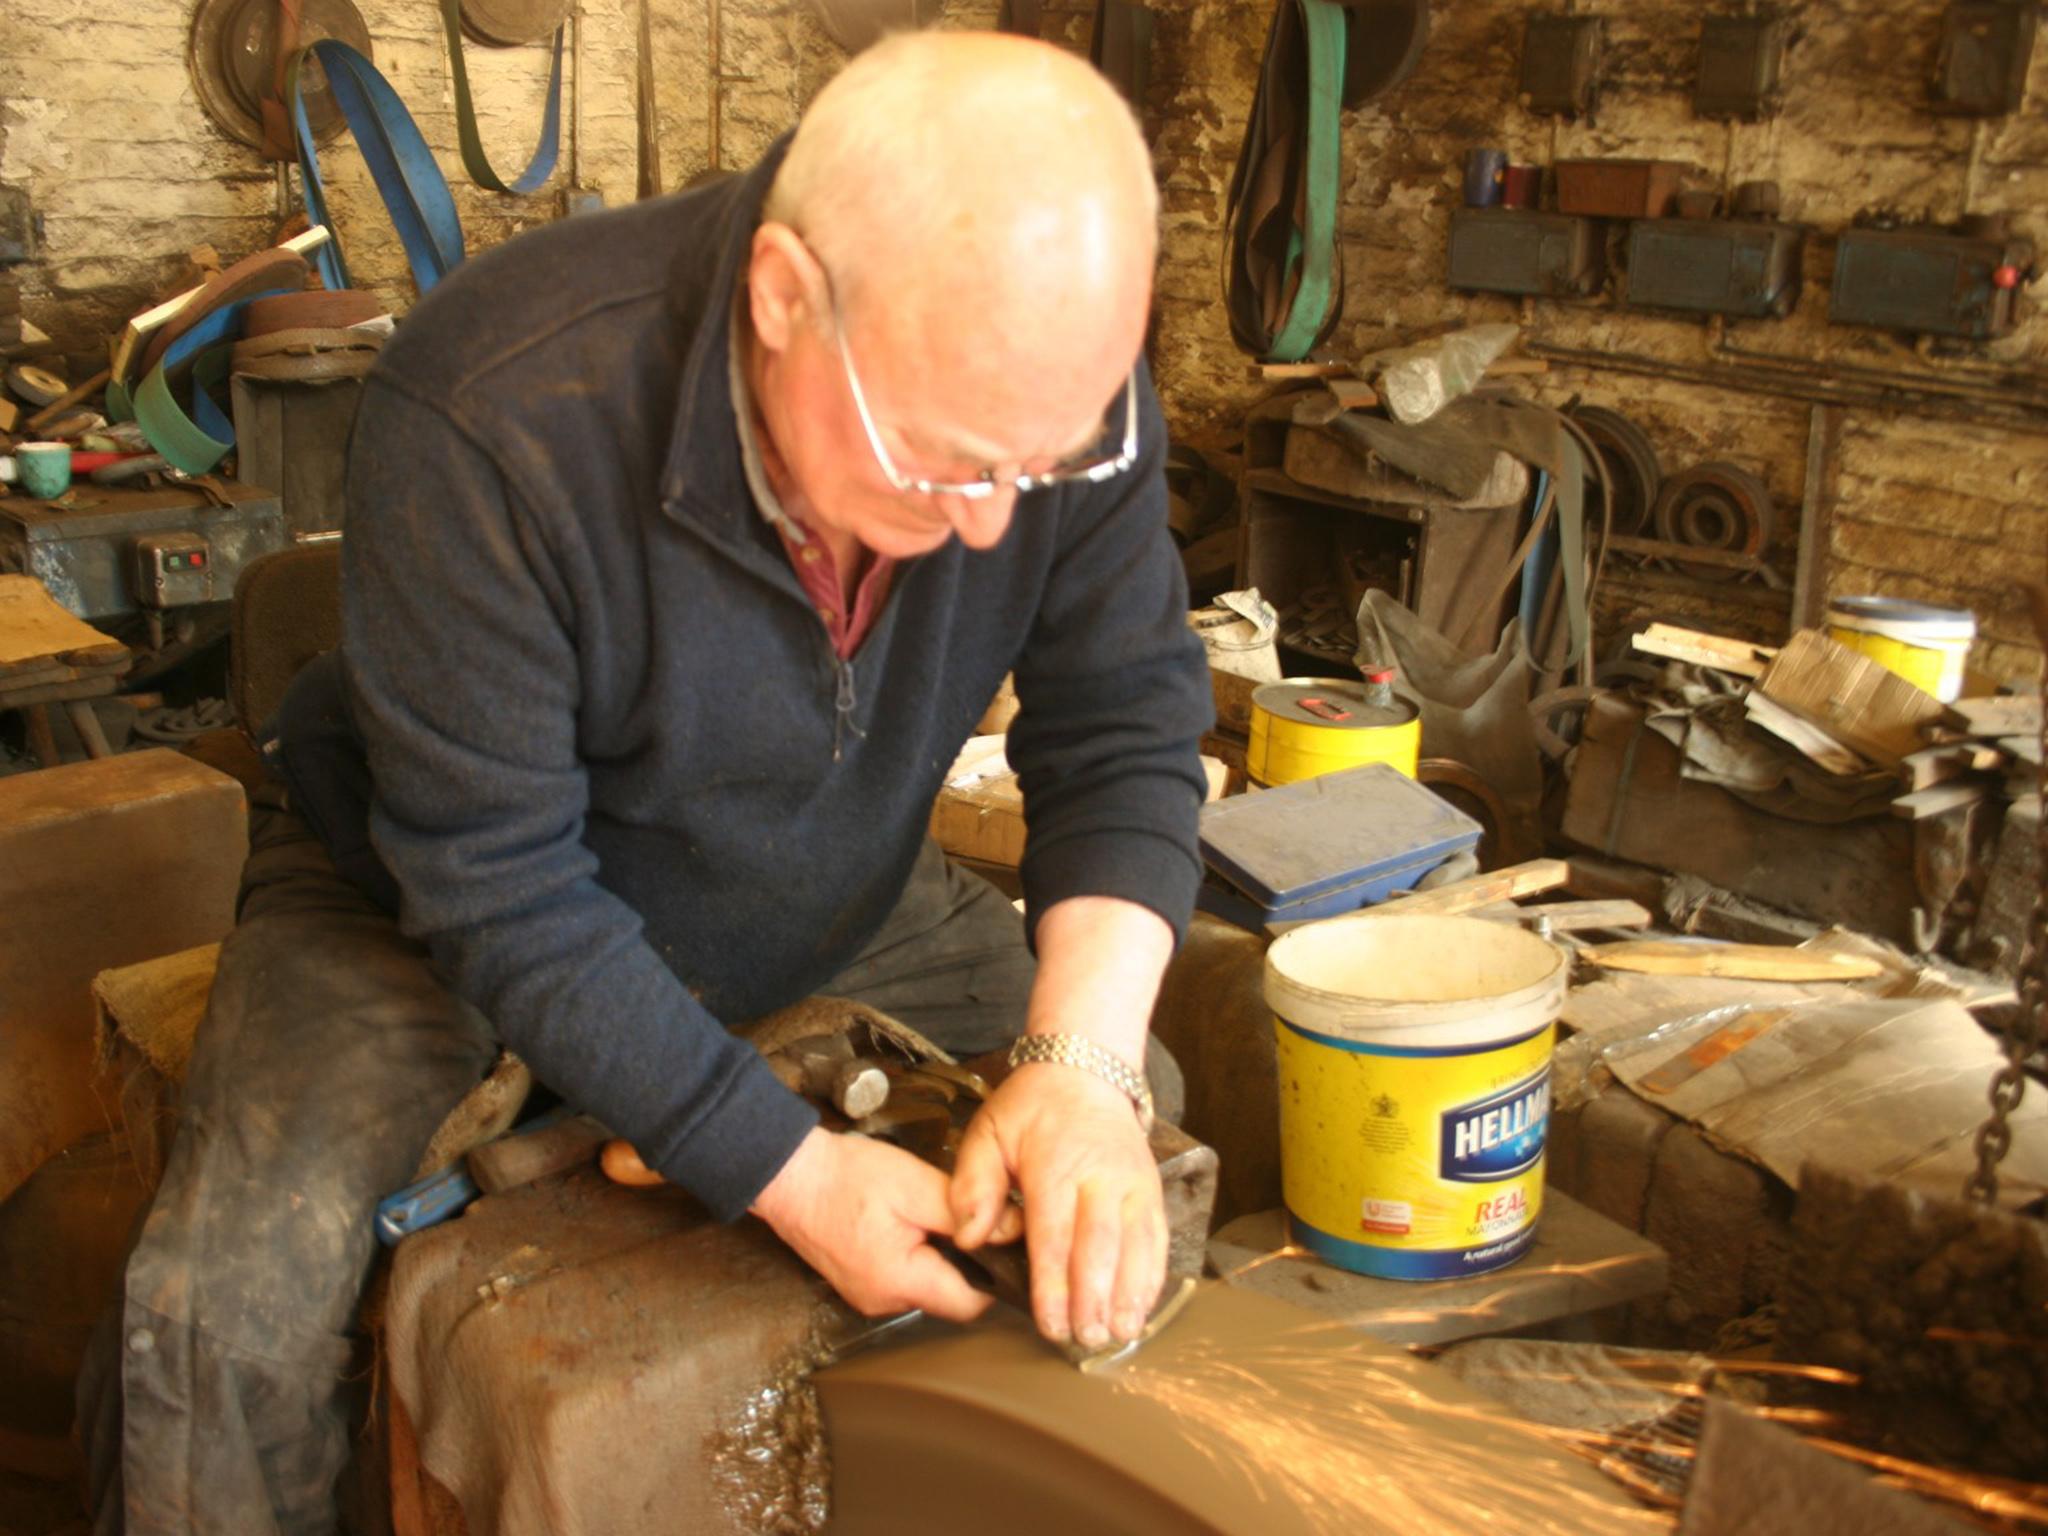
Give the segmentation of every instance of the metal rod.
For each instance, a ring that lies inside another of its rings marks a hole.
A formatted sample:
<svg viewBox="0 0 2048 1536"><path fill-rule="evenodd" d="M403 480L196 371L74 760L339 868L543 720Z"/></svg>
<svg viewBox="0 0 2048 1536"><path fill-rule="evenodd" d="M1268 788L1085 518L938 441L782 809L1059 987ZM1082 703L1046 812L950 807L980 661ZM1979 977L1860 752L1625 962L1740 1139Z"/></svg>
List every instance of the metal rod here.
<svg viewBox="0 0 2048 1536"><path fill-rule="evenodd" d="M1982 423L1988 421L2029 434L2048 433L2048 405L2025 400L2003 401L1994 396L1980 397L1896 387L1889 391L1838 385L1811 376L1732 364L1682 364L1638 354L1565 346L1531 337L1524 345L1530 355L1598 370L1609 370L1813 403L1891 410L1911 409L1931 415Z"/></svg>
<svg viewBox="0 0 2048 1536"><path fill-rule="evenodd" d="M721 46L722 0L708 0L708 99L707 170L716 173L721 167L722 51Z"/></svg>
<svg viewBox="0 0 2048 1536"><path fill-rule="evenodd" d="M583 33L584 8L580 0L570 14L571 42L571 106L569 128L569 150L568 183L571 188L580 187L580 147L582 132Z"/></svg>
<svg viewBox="0 0 2048 1536"><path fill-rule="evenodd" d="M1826 500L1827 473L1832 456L1838 424L1833 406L1818 404L1811 406L1808 450L1797 552L1792 615L1793 628L1816 626L1825 610L1825 547L1831 535L1832 509Z"/></svg>

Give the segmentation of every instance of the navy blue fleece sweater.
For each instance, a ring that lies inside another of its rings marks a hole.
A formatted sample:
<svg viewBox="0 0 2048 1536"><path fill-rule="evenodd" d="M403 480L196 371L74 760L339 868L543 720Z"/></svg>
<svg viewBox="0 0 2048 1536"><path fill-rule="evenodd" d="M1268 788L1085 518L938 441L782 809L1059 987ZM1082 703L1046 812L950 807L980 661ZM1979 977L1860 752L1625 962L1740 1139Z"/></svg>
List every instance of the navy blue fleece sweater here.
<svg viewBox="0 0 2048 1536"><path fill-rule="evenodd" d="M1145 382L1141 465L1106 485L1025 496L1000 547L977 554L954 543L900 567L880 622L844 665L745 484L727 370L732 302L774 158L747 177L528 233L463 265L406 318L367 384L348 457L344 648L339 661L306 674L282 718L281 765L316 825L343 856L362 822L435 966L547 1083L633 1141L652 1164L727 1218L746 1208L815 1120L724 1027L805 997L851 961L894 906L946 768L1007 670L1015 668L1022 712L1010 736L1031 829L1022 874L1031 912L1080 893L1125 896L1184 926L1197 882L1198 738L1210 719L1203 654L1184 623L1185 587L1165 525L1163 421Z"/></svg>

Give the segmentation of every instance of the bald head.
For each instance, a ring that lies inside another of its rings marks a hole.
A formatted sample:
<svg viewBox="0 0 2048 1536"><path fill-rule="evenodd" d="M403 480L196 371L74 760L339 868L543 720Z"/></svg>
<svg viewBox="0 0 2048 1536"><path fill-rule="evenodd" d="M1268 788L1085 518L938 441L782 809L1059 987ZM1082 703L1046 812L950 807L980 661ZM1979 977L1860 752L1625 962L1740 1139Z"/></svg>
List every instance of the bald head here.
<svg viewBox="0 0 2048 1536"><path fill-rule="evenodd" d="M1052 46L999 34L926 32L895 36L859 56L824 89L804 116L767 200L763 216L795 228L829 273L850 328L882 328L890 344L913 348L942 345L967 316L1007 332L1024 325L1049 349L1104 331L1141 336L1155 251L1157 196L1147 151L1127 104L1094 68Z"/></svg>

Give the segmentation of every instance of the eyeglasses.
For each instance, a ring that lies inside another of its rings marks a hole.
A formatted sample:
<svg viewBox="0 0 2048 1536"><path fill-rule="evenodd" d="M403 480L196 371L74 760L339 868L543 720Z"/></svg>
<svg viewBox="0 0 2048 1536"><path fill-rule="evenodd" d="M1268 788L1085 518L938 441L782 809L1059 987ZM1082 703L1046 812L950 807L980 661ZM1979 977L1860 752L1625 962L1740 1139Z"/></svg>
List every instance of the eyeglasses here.
<svg viewBox="0 0 2048 1536"><path fill-rule="evenodd" d="M1137 375L1135 367L1124 388L1124 423L1120 447L1113 453L1087 455L1036 474L999 475L994 468L985 468L972 480L952 482L907 476L897 467L883 444L852 359L839 307L827 276L837 346L857 413L878 464L891 486L899 492L930 496L953 496L971 500L984 499L1007 487L1023 493L1064 483L1102 483L1130 469L1137 457L1138 441Z"/></svg>

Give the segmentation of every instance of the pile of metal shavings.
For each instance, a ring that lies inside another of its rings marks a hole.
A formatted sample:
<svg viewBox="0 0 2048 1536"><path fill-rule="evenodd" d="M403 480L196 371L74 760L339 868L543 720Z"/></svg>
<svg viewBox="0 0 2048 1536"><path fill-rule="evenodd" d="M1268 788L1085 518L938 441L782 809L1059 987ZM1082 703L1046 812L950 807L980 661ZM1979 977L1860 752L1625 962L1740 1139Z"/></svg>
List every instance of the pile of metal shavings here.
<svg viewBox="0 0 2048 1536"><path fill-rule="evenodd" d="M767 1383L744 1399L707 1443L707 1460L720 1502L732 1514L734 1527L767 1536L817 1536L829 1519L830 1461L818 1397L811 1379L816 1368L830 1359L846 1327L845 1314L828 1306L819 1307L804 1345L777 1369Z"/></svg>

